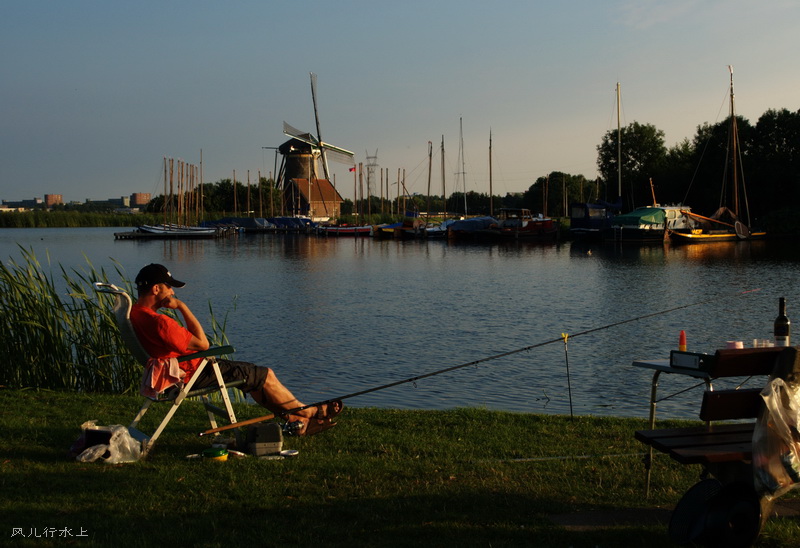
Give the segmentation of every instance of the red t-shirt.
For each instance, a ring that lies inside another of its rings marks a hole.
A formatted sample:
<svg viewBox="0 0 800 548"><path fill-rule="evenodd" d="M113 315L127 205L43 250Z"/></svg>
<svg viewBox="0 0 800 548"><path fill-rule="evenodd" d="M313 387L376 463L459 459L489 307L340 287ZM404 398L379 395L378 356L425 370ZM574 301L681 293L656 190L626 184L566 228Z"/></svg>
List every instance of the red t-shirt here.
<svg viewBox="0 0 800 548"><path fill-rule="evenodd" d="M187 348L193 336L188 330L172 317L156 312L149 308L134 303L130 313L130 318L140 344L152 358L170 358L182 356L193 352ZM187 382L203 359L188 360L180 363L181 369L187 372L183 382Z"/></svg>

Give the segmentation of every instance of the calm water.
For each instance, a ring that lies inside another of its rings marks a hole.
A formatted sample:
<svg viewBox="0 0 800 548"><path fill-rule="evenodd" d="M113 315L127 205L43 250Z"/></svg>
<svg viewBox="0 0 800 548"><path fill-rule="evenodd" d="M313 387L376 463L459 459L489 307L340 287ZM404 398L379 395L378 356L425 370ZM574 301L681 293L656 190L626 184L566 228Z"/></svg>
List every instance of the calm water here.
<svg viewBox="0 0 800 548"><path fill-rule="evenodd" d="M665 358L677 344L679 330L686 330L690 350L711 352L729 340L770 339L779 296L787 296L789 317L798 298L800 253L790 242L752 242L674 246L622 247L568 243L557 245L469 245L419 241L401 242L290 236L255 235L205 241L115 241L112 229L5 229L0 232L0 259L21 258L18 244L34 250L40 262L69 269L106 268L115 283L117 262L131 280L145 263L161 262L188 285L178 293L208 327L210 305L217 320L227 316L226 332L237 350L236 358L272 366L300 398L309 402L348 394L559 339L562 333L570 334L567 349L562 341L347 400L353 406L435 409L470 406L522 412L570 413L569 385L575 414L646 417L651 374L630 365L636 358ZM660 404L662 416L692 417L700 399L699 389ZM662 393L693 384L672 374L661 378ZM655 313L650 317L583 334L587 331ZM700 302L706 303L670 312L663 311Z"/></svg>

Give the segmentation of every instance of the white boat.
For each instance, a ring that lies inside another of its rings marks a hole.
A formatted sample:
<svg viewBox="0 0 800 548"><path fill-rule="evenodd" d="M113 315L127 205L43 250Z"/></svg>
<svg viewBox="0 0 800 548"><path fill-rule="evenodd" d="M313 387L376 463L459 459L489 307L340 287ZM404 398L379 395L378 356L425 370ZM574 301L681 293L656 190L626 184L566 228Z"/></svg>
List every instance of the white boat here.
<svg viewBox="0 0 800 548"><path fill-rule="evenodd" d="M217 228L211 227L207 227L189 226L173 224L161 224L157 225L140 225L138 228L140 232L157 235L172 236L202 237L203 236L212 237L217 234Z"/></svg>

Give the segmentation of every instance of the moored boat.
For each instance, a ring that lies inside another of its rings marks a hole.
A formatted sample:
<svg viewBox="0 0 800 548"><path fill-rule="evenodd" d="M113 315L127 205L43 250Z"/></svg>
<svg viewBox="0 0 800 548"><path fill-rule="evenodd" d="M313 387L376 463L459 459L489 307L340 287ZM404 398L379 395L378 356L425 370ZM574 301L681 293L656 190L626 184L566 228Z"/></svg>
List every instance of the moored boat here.
<svg viewBox="0 0 800 548"><path fill-rule="evenodd" d="M733 68L729 65L730 78L729 99L730 126L728 144L728 156L730 163L723 172L728 180L724 181L722 196L731 199L731 208L721 205L711 216L706 217L686 211L687 226L670 229L669 237L672 242L681 243L698 243L760 239L766 237L765 231L751 227L749 209L744 181L734 102ZM740 203L745 214L740 209Z"/></svg>
<svg viewBox="0 0 800 548"><path fill-rule="evenodd" d="M188 226L187 225L169 224L147 225L139 225L138 230L145 233L161 235L197 237L208 236L210 237L216 234L218 228L210 227Z"/></svg>
<svg viewBox="0 0 800 548"><path fill-rule="evenodd" d="M455 240L472 240L477 239L482 231L487 230L492 226L497 226L498 222L496 218L489 216L482 216L456 220L447 227L447 238Z"/></svg>
<svg viewBox="0 0 800 548"><path fill-rule="evenodd" d="M369 236L373 228L371 225L357 226L342 225L340 226L319 226L316 231L320 234L330 236Z"/></svg>
<svg viewBox="0 0 800 548"><path fill-rule="evenodd" d="M446 219L440 223L430 226L426 226L423 234L425 238L432 239L442 239L447 237L448 233L448 228L454 223L458 221L455 219Z"/></svg>
<svg viewBox="0 0 800 548"><path fill-rule="evenodd" d="M684 213L691 212L688 206L677 205L667 206L655 205L636 208L631 212L613 217L610 228L605 231L604 239L608 241L623 242L662 242L668 237L669 231L686 229L692 226L691 218Z"/></svg>
<svg viewBox="0 0 800 548"><path fill-rule="evenodd" d="M529 209L521 208L500 208L497 217L498 222L495 226L491 226L486 230L481 230L480 235L503 239L546 240L556 240L559 230L559 223L551 218L542 215L534 216Z"/></svg>
<svg viewBox="0 0 800 548"><path fill-rule="evenodd" d="M618 206L602 202L594 203L582 202L570 204L570 233L575 240L588 241L599 241L603 239L604 235L611 227L611 223L615 212L619 210Z"/></svg>

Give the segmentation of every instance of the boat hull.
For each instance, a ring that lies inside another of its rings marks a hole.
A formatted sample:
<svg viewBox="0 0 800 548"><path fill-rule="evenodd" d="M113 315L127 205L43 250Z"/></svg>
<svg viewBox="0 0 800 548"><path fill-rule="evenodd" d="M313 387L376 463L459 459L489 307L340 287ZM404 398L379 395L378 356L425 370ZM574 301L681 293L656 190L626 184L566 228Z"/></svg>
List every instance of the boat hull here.
<svg viewBox="0 0 800 548"><path fill-rule="evenodd" d="M573 203L570 207L570 233L573 239L580 241L591 241L593 242L602 241L607 231L611 228L611 224L614 214L618 209L617 205L608 204L608 205L589 203Z"/></svg>
<svg viewBox="0 0 800 548"><path fill-rule="evenodd" d="M336 227L320 226L322 227L318 227L318 232L323 235L329 236L344 237L369 236L372 233L373 226L358 226Z"/></svg>
<svg viewBox="0 0 800 548"><path fill-rule="evenodd" d="M624 227L616 226L603 231L602 239L606 241L613 242L648 243L659 243L667 239L667 234L665 228L661 227L654 228L636 227Z"/></svg>
<svg viewBox="0 0 800 548"><path fill-rule="evenodd" d="M669 231L669 241L676 243L683 243L692 244L718 242L737 241L743 241L757 239L762 239L766 237L766 232L759 232L761 231L752 232L747 236L743 236L734 232L696 232L696 233L673 231Z"/></svg>

